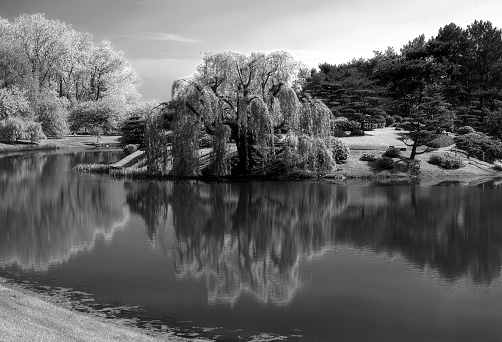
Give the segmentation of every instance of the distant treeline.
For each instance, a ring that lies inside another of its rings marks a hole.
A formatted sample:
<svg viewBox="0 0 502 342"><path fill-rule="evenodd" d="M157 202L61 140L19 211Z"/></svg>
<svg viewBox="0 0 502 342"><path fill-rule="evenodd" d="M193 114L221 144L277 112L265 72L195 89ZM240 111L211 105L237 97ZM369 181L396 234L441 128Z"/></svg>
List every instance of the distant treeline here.
<svg viewBox="0 0 502 342"><path fill-rule="evenodd" d="M502 32L490 22L475 21L465 29L452 23L441 28L436 36L426 40L424 34L410 41L397 52L390 48L383 52L375 50L373 59L355 59L347 63L336 65L325 63L319 65L319 70L313 70L304 88L313 97L322 99L336 116L344 116L358 123L365 124L383 123L406 117L413 117L424 103L435 103L435 108L441 107L452 120L444 120L453 123L449 129L461 126L470 126L501 139L502 133Z"/></svg>
<svg viewBox="0 0 502 342"><path fill-rule="evenodd" d="M49 20L42 14L27 15L23 14L12 21L0 18L0 140L12 142L24 136L36 141L46 136L61 136L70 130L114 130L121 116L132 107L137 106L141 98L135 86L141 81L132 68L122 52L114 50L109 42L105 41L95 44L90 34L75 31L68 25L57 20Z"/></svg>

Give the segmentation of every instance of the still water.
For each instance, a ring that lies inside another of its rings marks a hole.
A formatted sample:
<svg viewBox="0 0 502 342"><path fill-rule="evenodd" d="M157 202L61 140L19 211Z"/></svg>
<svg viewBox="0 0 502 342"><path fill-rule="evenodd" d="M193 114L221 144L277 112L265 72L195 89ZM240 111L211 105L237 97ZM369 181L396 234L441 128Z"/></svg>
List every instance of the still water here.
<svg viewBox="0 0 502 342"><path fill-rule="evenodd" d="M502 283L502 191L497 181L469 187L447 183L438 184L450 186L409 186L343 185L303 182L242 182L218 184L128 181L68 172L74 164L84 162L111 162L122 157L118 152L73 152L0 158L0 276L53 295L70 293L76 309L129 320L130 324L173 331L182 336L201 336L228 341L250 340L355 341L499 341L502 333Z"/></svg>

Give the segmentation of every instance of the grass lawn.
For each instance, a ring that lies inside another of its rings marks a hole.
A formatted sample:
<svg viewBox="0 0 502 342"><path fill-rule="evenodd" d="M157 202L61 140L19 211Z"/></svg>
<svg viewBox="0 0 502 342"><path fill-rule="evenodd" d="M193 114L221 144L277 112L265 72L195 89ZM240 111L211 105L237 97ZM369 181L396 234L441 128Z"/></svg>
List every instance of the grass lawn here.
<svg viewBox="0 0 502 342"><path fill-rule="evenodd" d="M373 153L379 159L389 146L408 148L400 154L407 158L410 156L411 148L406 146L402 141L398 140L403 131L398 131L393 128L386 127L367 132L367 135L359 137L345 137L340 139L350 147L350 155L346 163L338 165L338 171L335 173L343 175L349 178L361 178L390 177L409 176L405 173L400 173L393 170L383 170L372 167L370 162L360 160L361 156L366 153ZM428 163L429 158L432 154L449 150L448 146L433 152L424 153L416 156L415 159L420 161L420 177L441 177L490 176L496 176L502 173L494 170L482 169L470 163L466 160L463 168L447 170ZM424 149L419 147L419 151Z"/></svg>
<svg viewBox="0 0 502 342"><path fill-rule="evenodd" d="M34 149L43 149L52 147L61 149L72 148L87 148L96 143L96 137L86 135L84 136L68 136L58 139L46 139L38 144L32 144L28 141L19 141L14 144L8 144L0 142L0 152L22 151ZM103 145L118 143L119 136L100 136L99 142Z"/></svg>

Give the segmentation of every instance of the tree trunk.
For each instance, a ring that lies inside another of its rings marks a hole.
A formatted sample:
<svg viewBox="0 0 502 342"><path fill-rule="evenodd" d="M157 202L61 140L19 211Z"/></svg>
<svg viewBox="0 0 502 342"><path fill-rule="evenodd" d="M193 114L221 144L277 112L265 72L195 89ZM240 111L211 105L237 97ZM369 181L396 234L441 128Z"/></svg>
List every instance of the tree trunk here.
<svg viewBox="0 0 502 342"><path fill-rule="evenodd" d="M416 141L419 139L415 140L414 141L414 142L412 146L412 152L411 150L410 160L414 160L415 157L417 153L418 142Z"/></svg>

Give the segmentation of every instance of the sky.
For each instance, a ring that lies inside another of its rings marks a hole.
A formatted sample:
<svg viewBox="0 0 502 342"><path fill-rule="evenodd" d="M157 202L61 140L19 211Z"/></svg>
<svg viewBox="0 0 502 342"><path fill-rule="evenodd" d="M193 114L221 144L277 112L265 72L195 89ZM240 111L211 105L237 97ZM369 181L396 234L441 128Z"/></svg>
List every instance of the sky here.
<svg viewBox="0 0 502 342"><path fill-rule="evenodd" d="M111 41L114 50L122 50L144 83L139 89L145 100L169 100L172 80L192 75L206 51L233 51L248 54L255 52L289 51L298 60L313 68L322 63L338 64L347 62L355 58L371 58L374 51L382 51L391 46L397 51L410 40L422 34L427 38L435 36L440 28L452 22L464 28L476 20L491 21L494 26L502 29L502 0L496 0L329 0L105 0L0 0L0 17L12 20L21 14L45 13L47 19L56 19L71 25L77 31L91 33L97 43L103 40Z"/></svg>

